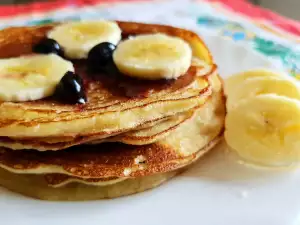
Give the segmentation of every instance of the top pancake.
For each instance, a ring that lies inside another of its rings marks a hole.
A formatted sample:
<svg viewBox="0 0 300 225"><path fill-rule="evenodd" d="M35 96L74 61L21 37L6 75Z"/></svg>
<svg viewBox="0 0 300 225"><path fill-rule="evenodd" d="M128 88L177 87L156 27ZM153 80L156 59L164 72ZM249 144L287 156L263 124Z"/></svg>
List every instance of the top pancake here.
<svg viewBox="0 0 300 225"><path fill-rule="evenodd" d="M77 72L83 77L87 93L88 103L84 105L70 105L62 104L50 98L37 101L22 103L16 103L6 102L0 103L0 137L29 137L33 138L40 137L69 137L86 136L98 134L104 136L129 131L147 122L184 112L204 104L211 93L206 76L198 76L207 69L200 66L191 66L187 73L176 80L170 81L140 81L117 74L111 77L103 75L87 74L84 61L74 62ZM32 46L40 41L55 25L49 25L40 27L28 27L10 28L0 31L0 58L14 57L32 53ZM189 42L193 50L194 57L198 57L208 64L212 66L212 59L208 50L199 37L193 32L167 26L122 22L118 22L124 38L130 35L158 32L180 37Z"/></svg>

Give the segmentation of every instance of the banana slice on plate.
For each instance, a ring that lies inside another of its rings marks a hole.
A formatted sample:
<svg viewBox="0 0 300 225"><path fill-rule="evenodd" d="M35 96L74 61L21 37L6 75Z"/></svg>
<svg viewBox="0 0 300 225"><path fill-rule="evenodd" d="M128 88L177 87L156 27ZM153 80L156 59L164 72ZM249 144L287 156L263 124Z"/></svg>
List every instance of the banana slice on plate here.
<svg viewBox="0 0 300 225"><path fill-rule="evenodd" d="M271 93L296 99L300 100L300 87L298 83L293 79L289 77L284 78L273 76L254 76L243 81L234 88L232 87L230 94L227 99L227 109L230 110L242 100L250 97L262 94L271 94Z"/></svg>
<svg viewBox="0 0 300 225"><path fill-rule="evenodd" d="M244 82L247 79L257 77L270 77L285 78L287 75L274 71L270 69L254 69L252 70L251 70L239 73L233 75L227 79L225 81L224 87L225 95L230 96L234 95L237 87L239 87L243 81Z"/></svg>
<svg viewBox="0 0 300 225"><path fill-rule="evenodd" d="M241 156L244 160L248 162L266 166L290 166L300 161L300 101L283 96L279 96L275 94L265 94L251 97L241 102L227 114L225 125L225 137L227 144Z"/></svg>
<svg viewBox="0 0 300 225"><path fill-rule="evenodd" d="M52 39L56 40L63 48L66 56L73 59L78 59L87 58L88 52L95 46L100 43L105 42L110 42L116 46L121 39L121 30L117 24L117 23L110 21L84 21L80 22L71 22L62 24L57 26L50 31L47 36Z"/></svg>
<svg viewBox="0 0 300 225"><path fill-rule="evenodd" d="M3 59L0 60L0 76L1 80L0 87L0 101L22 102L36 100L49 96L53 94L58 83L67 71L74 71L74 68L71 62L67 61L60 57L54 54L47 55L36 55L24 56L15 58Z"/></svg>
<svg viewBox="0 0 300 225"><path fill-rule="evenodd" d="M161 34L150 34L148 35L140 35L124 41L119 44L113 55L113 60L120 71L126 75L142 79L154 80L159 79L174 79L186 73L191 64L192 56L192 51L190 45L182 39Z"/></svg>

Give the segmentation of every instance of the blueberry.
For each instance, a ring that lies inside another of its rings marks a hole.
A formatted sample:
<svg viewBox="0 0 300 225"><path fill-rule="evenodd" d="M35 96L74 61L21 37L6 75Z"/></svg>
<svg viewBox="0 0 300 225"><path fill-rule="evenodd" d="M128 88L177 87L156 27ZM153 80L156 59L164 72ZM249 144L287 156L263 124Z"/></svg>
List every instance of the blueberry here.
<svg viewBox="0 0 300 225"><path fill-rule="evenodd" d="M56 98L68 103L73 104L79 103L80 104L85 104L87 101L82 79L79 75L74 73L70 71L68 71L62 78L57 86L54 94Z"/></svg>
<svg viewBox="0 0 300 225"><path fill-rule="evenodd" d="M116 48L117 47L113 44L108 42L105 42L101 43L92 48L88 54L88 60L87 58L88 65L90 69L100 70L107 66L108 64L112 62L112 57L113 53Z"/></svg>
<svg viewBox="0 0 300 225"><path fill-rule="evenodd" d="M49 39L47 38L40 41L40 42L33 47L33 52L43 54L48 54L53 53L58 55L63 56L63 51L62 47L58 44L58 42L52 39Z"/></svg>

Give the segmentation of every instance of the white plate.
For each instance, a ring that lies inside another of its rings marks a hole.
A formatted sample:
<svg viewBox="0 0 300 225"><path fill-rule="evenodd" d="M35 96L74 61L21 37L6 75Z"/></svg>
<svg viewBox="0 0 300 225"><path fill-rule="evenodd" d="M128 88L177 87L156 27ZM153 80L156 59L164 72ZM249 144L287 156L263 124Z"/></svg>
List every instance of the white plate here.
<svg viewBox="0 0 300 225"><path fill-rule="evenodd" d="M221 145L218 149L197 163L192 169L168 182L160 187L143 193L118 199L87 202L49 202L34 200L0 189L0 224L7 225L100 225L132 224L145 225L191 225L195 224L214 225L291 225L300 223L300 197L299 193L300 181L299 171L281 172L273 172L251 169L239 164L234 158L219 149L225 147ZM219 37L203 36L210 48L219 66L221 75L226 77L233 73L252 68L263 67L276 68L268 59L232 42Z"/></svg>

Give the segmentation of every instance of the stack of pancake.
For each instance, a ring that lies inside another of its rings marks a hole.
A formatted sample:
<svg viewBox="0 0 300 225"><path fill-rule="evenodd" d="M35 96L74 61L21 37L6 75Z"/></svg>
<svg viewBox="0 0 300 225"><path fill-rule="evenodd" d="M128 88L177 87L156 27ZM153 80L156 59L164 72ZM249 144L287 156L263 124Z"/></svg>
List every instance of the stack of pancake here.
<svg viewBox="0 0 300 225"><path fill-rule="evenodd" d="M105 76L98 76L97 80L90 79L86 74L84 62L74 62L76 70L84 79L88 101L85 105L74 105L64 104L52 98L20 103L4 102L0 104L0 179L0 185L16 192L36 198L51 200L86 200L117 197L143 191L157 186L180 172L198 159L215 146L222 137L224 124L225 108L222 85L209 51L205 45L197 35L189 31L166 26L122 22L118 22L124 38L132 35L157 32L182 38L189 43L193 51L193 59L189 71L177 79L166 81L146 81L129 78L116 79ZM45 37L46 33L56 25L48 25L40 27L30 27L10 28L0 31L0 57L5 58L31 54L32 46Z"/></svg>

